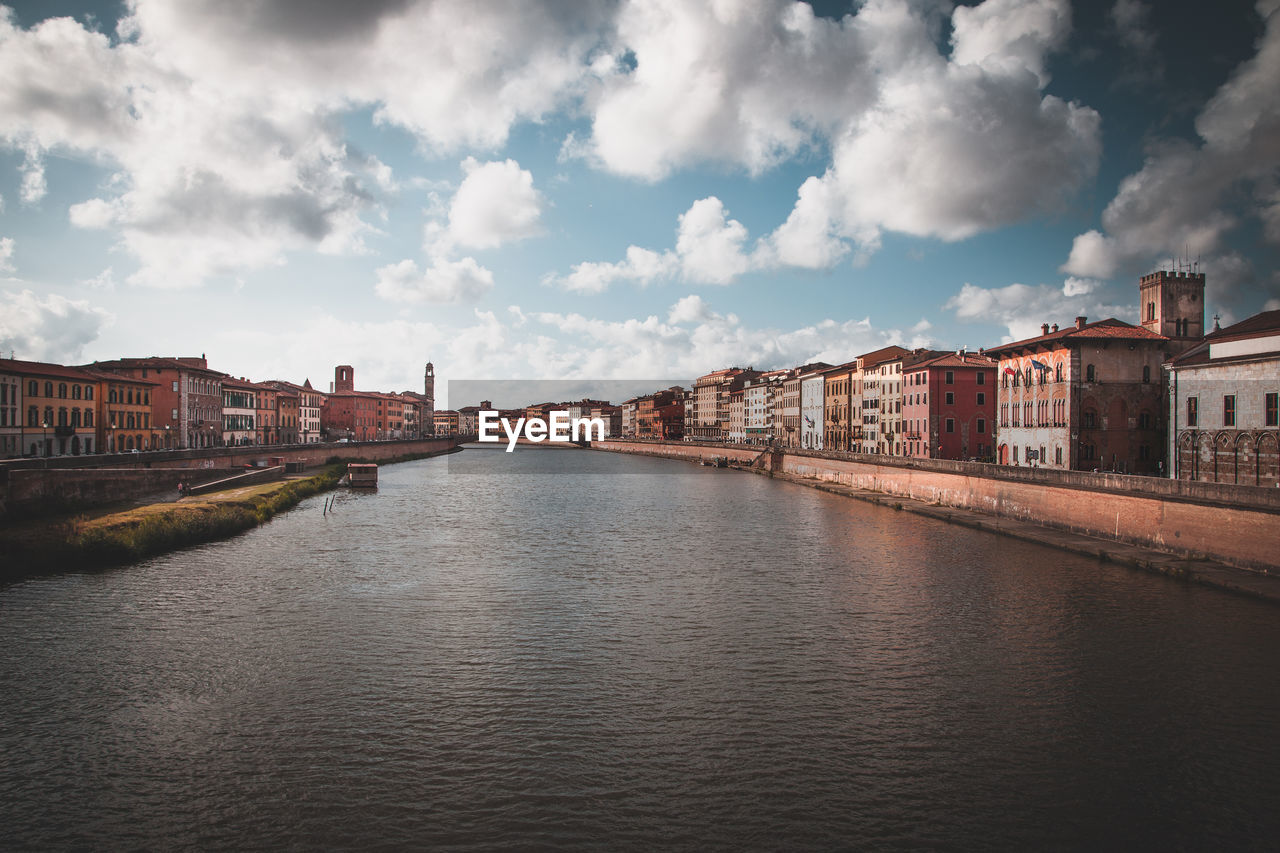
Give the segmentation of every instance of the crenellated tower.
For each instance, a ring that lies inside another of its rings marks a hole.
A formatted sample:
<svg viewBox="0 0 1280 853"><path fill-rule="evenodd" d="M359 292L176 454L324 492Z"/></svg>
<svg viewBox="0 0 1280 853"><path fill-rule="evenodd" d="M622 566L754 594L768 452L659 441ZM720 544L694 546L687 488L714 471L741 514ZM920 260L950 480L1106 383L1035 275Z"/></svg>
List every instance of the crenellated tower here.
<svg viewBox="0 0 1280 853"><path fill-rule="evenodd" d="M1203 338L1205 332L1204 309L1205 275L1200 272L1160 270L1140 278L1140 307L1142 327L1171 339L1179 345L1188 345Z"/></svg>

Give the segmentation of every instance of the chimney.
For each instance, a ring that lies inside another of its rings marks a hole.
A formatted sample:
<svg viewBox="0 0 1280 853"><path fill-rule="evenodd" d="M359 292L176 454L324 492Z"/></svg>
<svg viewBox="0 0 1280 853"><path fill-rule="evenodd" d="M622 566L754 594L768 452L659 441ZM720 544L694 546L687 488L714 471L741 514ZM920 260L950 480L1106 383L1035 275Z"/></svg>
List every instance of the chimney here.
<svg viewBox="0 0 1280 853"><path fill-rule="evenodd" d="M1049 335L1049 324L1045 323L1042 326L1042 335Z"/></svg>
<svg viewBox="0 0 1280 853"><path fill-rule="evenodd" d="M1077 316L1075 319L1075 323L1076 329L1083 329L1087 321L1087 316Z"/></svg>
<svg viewBox="0 0 1280 853"><path fill-rule="evenodd" d="M1056 323L1052 325L1052 332L1056 333L1059 329L1058 323L1057 325Z"/></svg>

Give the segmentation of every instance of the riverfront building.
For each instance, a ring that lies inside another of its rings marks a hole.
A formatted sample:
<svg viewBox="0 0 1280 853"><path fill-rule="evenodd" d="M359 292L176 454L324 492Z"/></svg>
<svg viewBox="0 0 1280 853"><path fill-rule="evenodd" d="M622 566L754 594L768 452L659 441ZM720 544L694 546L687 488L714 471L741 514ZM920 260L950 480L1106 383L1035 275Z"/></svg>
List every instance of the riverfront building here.
<svg viewBox="0 0 1280 853"><path fill-rule="evenodd" d="M984 354L973 354L963 351L934 356L909 366L903 376L902 411L902 456L917 458L990 461L993 455L995 430L997 362Z"/></svg>
<svg viewBox="0 0 1280 853"><path fill-rule="evenodd" d="M1162 445L1165 416L1162 396L1161 365L1168 355L1169 339L1146 328L1134 326L1114 318L1092 323L1082 316L1066 329L1043 325L1041 336L988 349L985 354L997 360L1000 377L998 393L999 443L996 462L1005 465L1032 465L1074 470L1103 470L1145 474L1162 473Z"/></svg>
<svg viewBox="0 0 1280 853"><path fill-rule="evenodd" d="M160 431L154 430L152 419L152 397L158 383L124 375L86 369L85 372L96 377L99 382L100 415L97 420L97 445L102 452L111 453L171 448L176 440L171 428Z"/></svg>
<svg viewBox="0 0 1280 853"><path fill-rule="evenodd" d="M100 398L98 377L85 370L48 363L0 358L0 376L6 377L0 386L7 389L7 404L3 405L10 421L19 420L21 427L7 426L4 436L10 445L19 448L23 454L33 456L75 456L96 452L96 427Z"/></svg>
<svg viewBox="0 0 1280 853"><path fill-rule="evenodd" d="M85 367L156 382L152 397L151 423L158 430L170 436L170 444L180 448L197 448L217 446L222 440L223 427L221 383L226 374L209 369L205 355L198 357L160 357L126 358L96 362Z"/></svg>
<svg viewBox="0 0 1280 853"><path fill-rule="evenodd" d="M1168 456L1173 462L1171 477L1181 479L1275 487L1280 484L1280 311L1267 311L1223 329L1216 330L1168 364L1169 430Z"/></svg>

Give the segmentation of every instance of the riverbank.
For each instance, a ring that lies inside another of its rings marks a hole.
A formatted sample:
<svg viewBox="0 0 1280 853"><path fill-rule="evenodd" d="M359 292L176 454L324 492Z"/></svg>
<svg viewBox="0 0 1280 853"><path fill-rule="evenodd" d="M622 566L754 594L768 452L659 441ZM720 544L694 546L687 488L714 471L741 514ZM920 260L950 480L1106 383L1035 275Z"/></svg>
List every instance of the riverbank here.
<svg viewBox="0 0 1280 853"><path fill-rule="evenodd" d="M1237 568L1207 559L1182 557L1129 544L1049 527L1022 520L988 515L970 510L932 504L906 497L899 497L789 474L742 468L773 478L953 524L1033 542L1194 583L1226 590L1280 604L1280 577Z"/></svg>
<svg viewBox="0 0 1280 853"><path fill-rule="evenodd" d="M1223 505L1228 495L1212 495L1219 500L1193 499L1184 495L1136 494L1132 479L1069 473L1081 483L1019 482L1019 478L1049 474L1029 469L989 472L972 463L905 462L884 458L840 458L836 455L810 452L765 453L761 449L736 446L610 440L592 443L595 449L663 457L695 463L719 456L736 468L969 527L995 532L1173 577L1280 603L1280 574L1274 570L1276 532L1280 527L1280 516L1270 506ZM1162 481L1136 484L1147 489L1186 488L1186 484Z"/></svg>
<svg viewBox="0 0 1280 853"><path fill-rule="evenodd" d="M154 502L127 508L115 508L93 513L14 522L0 527L0 551L6 555L0 566L0 582L71 569L98 569L134 562L195 545L222 540L254 528L312 496L336 488L346 471L348 460L335 460L316 474L273 482L232 488L203 495ZM400 456L381 464L391 464L442 455L438 452Z"/></svg>

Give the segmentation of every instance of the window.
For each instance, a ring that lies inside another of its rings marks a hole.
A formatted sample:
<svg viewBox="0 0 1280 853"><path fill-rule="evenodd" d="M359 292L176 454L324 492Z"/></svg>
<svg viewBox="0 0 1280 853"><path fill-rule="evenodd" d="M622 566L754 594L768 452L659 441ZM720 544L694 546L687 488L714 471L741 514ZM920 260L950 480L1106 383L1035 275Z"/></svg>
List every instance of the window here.
<svg viewBox="0 0 1280 853"><path fill-rule="evenodd" d="M1089 364L1086 368L1086 382L1096 382L1096 374L1094 364Z"/></svg>
<svg viewBox="0 0 1280 853"><path fill-rule="evenodd" d="M954 384L954 378L955 376L954 371L946 371L944 380L945 384L950 385Z"/></svg>
<svg viewBox="0 0 1280 853"><path fill-rule="evenodd" d="M986 372L981 370L976 372L976 384L981 386L986 384L985 381Z"/></svg>
<svg viewBox="0 0 1280 853"><path fill-rule="evenodd" d="M1149 365L1144 365L1142 372L1142 383L1149 383L1151 378L1151 370Z"/></svg>
<svg viewBox="0 0 1280 853"><path fill-rule="evenodd" d="M976 422L976 432L981 435L986 433L986 422L984 418L978 418Z"/></svg>
<svg viewBox="0 0 1280 853"><path fill-rule="evenodd" d="M173 380L171 384L171 390L175 393L179 391L178 384L179 384L177 380Z"/></svg>
<svg viewBox="0 0 1280 853"><path fill-rule="evenodd" d="M1082 414L1082 426L1086 429L1094 429L1097 425L1097 415L1095 411L1087 410Z"/></svg>
<svg viewBox="0 0 1280 853"><path fill-rule="evenodd" d="M35 380L30 380L28 387L28 395L32 397L38 396L38 384Z"/></svg>
<svg viewBox="0 0 1280 853"><path fill-rule="evenodd" d="M945 421L945 429L947 433L955 433L955 418L946 418Z"/></svg>
<svg viewBox="0 0 1280 853"><path fill-rule="evenodd" d="M77 385L72 385L72 399L77 400L81 399L81 386Z"/></svg>
<svg viewBox="0 0 1280 853"><path fill-rule="evenodd" d="M94 393L93 386L86 386L85 391L84 400L94 400Z"/></svg>
<svg viewBox="0 0 1280 853"><path fill-rule="evenodd" d="M1062 450L1061 446L1055 447L1055 464L1060 466L1062 463Z"/></svg>
<svg viewBox="0 0 1280 853"><path fill-rule="evenodd" d="M178 420L178 409L174 408L171 411L171 420L175 422Z"/></svg>
<svg viewBox="0 0 1280 853"><path fill-rule="evenodd" d="M1059 382L1063 381L1063 370L1062 365L1060 362L1056 364L1055 376L1055 380Z"/></svg>
<svg viewBox="0 0 1280 853"><path fill-rule="evenodd" d="M1153 419L1151 413L1147 411L1142 411L1139 416L1139 428L1146 430L1151 429L1153 425Z"/></svg>
<svg viewBox="0 0 1280 853"><path fill-rule="evenodd" d="M33 405L28 408L28 426L33 427L39 426L39 412L37 407Z"/></svg>
<svg viewBox="0 0 1280 853"><path fill-rule="evenodd" d="M1155 302L1149 302L1147 306L1147 321L1155 321Z"/></svg>
<svg viewBox="0 0 1280 853"><path fill-rule="evenodd" d="M945 392L945 405L954 405L954 392Z"/></svg>
<svg viewBox="0 0 1280 853"><path fill-rule="evenodd" d="M66 399L68 395L67 383L60 383L58 387L58 397L61 399Z"/></svg>
<svg viewBox="0 0 1280 853"><path fill-rule="evenodd" d="M44 387L44 396L51 399L54 395L52 382L46 381Z"/></svg>
<svg viewBox="0 0 1280 853"><path fill-rule="evenodd" d="M1186 418L1187 426L1194 427L1198 425L1198 397L1187 397L1187 416Z"/></svg>
<svg viewBox="0 0 1280 853"><path fill-rule="evenodd" d="M976 402L979 407L985 405L985 393L979 391L976 396Z"/></svg>
<svg viewBox="0 0 1280 853"><path fill-rule="evenodd" d="M1280 394L1274 393L1266 393L1264 406L1265 412L1265 417L1264 426L1273 427L1280 425Z"/></svg>
<svg viewBox="0 0 1280 853"><path fill-rule="evenodd" d="M1234 427L1236 419L1236 402L1235 395L1224 395L1223 400L1223 423L1224 427Z"/></svg>

